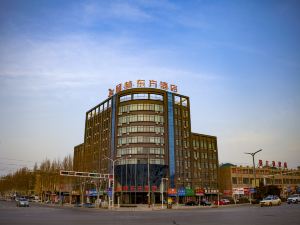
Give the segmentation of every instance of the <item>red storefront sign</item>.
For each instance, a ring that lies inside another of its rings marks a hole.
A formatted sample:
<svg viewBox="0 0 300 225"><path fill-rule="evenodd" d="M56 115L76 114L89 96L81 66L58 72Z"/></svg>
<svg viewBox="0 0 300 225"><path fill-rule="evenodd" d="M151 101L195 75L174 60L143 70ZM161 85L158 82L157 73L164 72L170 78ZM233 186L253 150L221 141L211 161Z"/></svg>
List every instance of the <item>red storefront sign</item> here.
<svg viewBox="0 0 300 225"><path fill-rule="evenodd" d="M135 191L135 186L130 186L130 191Z"/></svg>
<svg viewBox="0 0 300 225"><path fill-rule="evenodd" d="M232 195L232 190L224 190L223 193L224 195L228 196Z"/></svg>
<svg viewBox="0 0 300 225"><path fill-rule="evenodd" d="M128 186L122 186L122 190L124 191L128 191Z"/></svg>
<svg viewBox="0 0 300 225"><path fill-rule="evenodd" d="M122 187L121 186L117 186L119 187L116 187L116 192L118 192L122 191Z"/></svg>
<svg viewBox="0 0 300 225"><path fill-rule="evenodd" d="M157 190L157 186L153 186L151 187L153 192L155 192Z"/></svg>
<svg viewBox="0 0 300 225"><path fill-rule="evenodd" d="M195 194L198 196L204 196L204 191L205 193L204 189L198 188L195 189Z"/></svg>
<svg viewBox="0 0 300 225"><path fill-rule="evenodd" d="M171 195L176 195L177 193L177 192L176 188L169 188L168 190L168 194Z"/></svg>
<svg viewBox="0 0 300 225"><path fill-rule="evenodd" d="M144 188L146 192L149 191L149 186L147 184Z"/></svg>
<svg viewBox="0 0 300 225"><path fill-rule="evenodd" d="M250 191L250 189L246 187L245 189L244 187L244 195L249 195Z"/></svg>

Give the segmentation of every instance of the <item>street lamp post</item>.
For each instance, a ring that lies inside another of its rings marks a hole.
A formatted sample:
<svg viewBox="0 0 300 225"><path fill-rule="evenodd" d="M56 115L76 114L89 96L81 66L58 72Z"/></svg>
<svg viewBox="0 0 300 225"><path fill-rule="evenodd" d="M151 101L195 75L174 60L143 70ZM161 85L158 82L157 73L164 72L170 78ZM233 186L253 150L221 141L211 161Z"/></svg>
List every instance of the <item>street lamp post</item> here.
<svg viewBox="0 0 300 225"><path fill-rule="evenodd" d="M147 168L148 182L148 207L149 209L151 204L150 195L150 185L151 187L150 182L150 162L149 153L150 149L148 149L148 163Z"/></svg>
<svg viewBox="0 0 300 225"><path fill-rule="evenodd" d="M255 163L255 159L254 158L255 154L256 154L261 151L263 150L261 149L259 149L259 150L253 153L246 153L244 154L248 154L252 156L253 165L253 169L254 181L254 187L256 187L256 178Z"/></svg>
<svg viewBox="0 0 300 225"><path fill-rule="evenodd" d="M115 162L122 159L123 158L118 158L114 160L104 155L104 157L112 162L113 171L112 175L113 179L112 177L113 181L112 190L112 207L114 207L114 184L115 180L114 169ZM126 165L127 167L127 159L128 159L125 155ZM131 158L131 155L129 155L129 158ZM127 168L126 170L126 176L127 174ZM127 183L127 178L126 181Z"/></svg>
<svg viewBox="0 0 300 225"><path fill-rule="evenodd" d="M112 186L112 208L114 208L114 181L115 183L114 178L114 167L115 161L119 160L120 159L116 159L114 160L106 156L104 156L104 157L112 162L112 167L113 167L112 171L113 169L112 176L112 181L113 179Z"/></svg>
<svg viewBox="0 0 300 225"><path fill-rule="evenodd" d="M180 180L180 176L177 180L176 184L176 188L177 190L176 189L177 194L176 198L177 204L177 209L179 205L179 190L178 186L179 188L179 183L181 179Z"/></svg>
<svg viewBox="0 0 300 225"><path fill-rule="evenodd" d="M162 197L162 210L163 208L163 204L164 198L163 194L164 190L164 183L163 183L165 179L167 182L168 178L163 178L161 179L162 181L161 180L162 185L162 189L161 193Z"/></svg>

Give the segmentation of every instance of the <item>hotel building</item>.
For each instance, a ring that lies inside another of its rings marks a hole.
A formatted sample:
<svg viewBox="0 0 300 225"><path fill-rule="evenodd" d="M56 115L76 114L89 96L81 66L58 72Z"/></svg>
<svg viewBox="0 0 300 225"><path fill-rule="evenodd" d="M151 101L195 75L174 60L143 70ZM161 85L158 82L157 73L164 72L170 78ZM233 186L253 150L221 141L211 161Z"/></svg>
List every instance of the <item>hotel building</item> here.
<svg viewBox="0 0 300 225"><path fill-rule="evenodd" d="M138 80L135 86L132 81L117 85L115 90L109 90L109 97L102 102L86 112L84 142L74 147L74 171L96 172L105 174L112 173L112 160L114 160L115 179L114 184L116 197L120 197L121 203L146 203L148 195L151 191L151 201L160 202L161 181L170 195L179 195L184 202L184 197L215 195L218 191L218 157L217 138L214 136L192 133L191 128L190 101L189 97L177 93L177 86L162 82ZM180 194L176 191L181 190Z"/></svg>

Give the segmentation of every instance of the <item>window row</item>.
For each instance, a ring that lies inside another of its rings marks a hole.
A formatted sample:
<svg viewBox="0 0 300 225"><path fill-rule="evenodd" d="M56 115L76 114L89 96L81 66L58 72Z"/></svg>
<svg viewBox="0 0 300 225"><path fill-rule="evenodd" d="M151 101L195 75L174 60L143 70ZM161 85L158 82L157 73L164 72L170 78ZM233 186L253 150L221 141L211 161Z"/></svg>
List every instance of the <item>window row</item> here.
<svg viewBox="0 0 300 225"><path fill-rule="evenodd" d="M129 133L143 132L152 133L157 133L163 134L164 132L164 127L154 126L129 126L125 127L119 127L118 130L118 136L121 136L122 134Z"/></svg>
<svg viewBox="0 0 300 225"><path fill-rule="evenodd" d="M109 100L100 105L96 108L89 112L87 116L89 120L92 116L93 117L98 114L106 110L106 109L111 107L111 100Z"/></svg>
<svg viewBox="0 0 300 225"><path fill-rule="evenodd" d="M134 154L132 155L138 154L147 155L147 154L164 155L164 148L160 148L142 147L133 147L129 148L121 148L117 150L117 157L120 157L124 155L129 155Z"/></svg>
<svg viewBox="0 0 300 225"><path fill-rule="evenodd" d="M177 107L175 107L174 110L175 117L180 117L181 115L186 118L187 116L188 118L189 112L186 110L182 110L181 112L181 109Z"/></svg>
<svg viewBox="0 0 300 225"><path fill-rule="evenodd" d="M141 93L137 94L131 94L123 96L120 97L120 102L122 102L132 100L146 99L157 100L163 101L163 96L158 94Z"/></svg>
<svg viewBox="0 0 300 225"><path fill-rule="evenodd" d="M119 117L119 121L118 124L128 123L133 122L140 122L138 121L150 122L163 123L164 121L164 117L159 115L147 115L141 114L139 115L131 115Z"/></svg>
<svg viewBox="0 0 300 225"><path fill-rule="evenodd" d="M148 159L129 159L123 158L121 159L116 161L116 165L120 165L133 164L148 164L148 163L150 164L165 165L165 163L163 159L149 159L149 162Z"/></svg>
<svg viewBox="0 0 300 225"><path fill-rule="evenodd" d="M217 164L215 163L207 163L201 162L197 161L199 162L194 161L194 168L203 169L217 169Z"/></svg>
<svg viewBox="0 0 300 225"><path fill-rule="evenodd" d="M196 160L200 158L200 153L201 155L201 159L217 159L217 154L210 154L206 153L194 152L194 159Z"/></svg>
<svg viewBox="0 0 300 225"><path fill-rule="evenodd" d="M143 110L148 111L163 112L163 105L153 104L131 104L129 105L120 106L119 109L119 115L122 115L122 113L126 112L128 113L132 111L141 111Z"/></svg>
<svg viewBox="0 0 300 225"><path fill-rule="evenodd" d="M207 149L216 149L216 146L215 142L207 141L209 142L203 141L205 140L200 140L200 142L197 140L193 139L193 147L195 148L199 148L199 147L203 149L209 148Z"/></svg>
<svg viewBox="0 0 300 225"><path fill-rule="evenodd" d="M179 96L174 95L176 96L174 96L174 101L176 105L186 106L185 107L188 105L188 101L187 98Z"/></svg>
<svg viewBox="0 0 300 225"><path fill-rule="evenodd" d="M151 143L160 144L164 144L164 138L162 137L157 137L139 136L135 136L133 137L122 137L118 138L118 145L128 144L137 143Z"/></svg>

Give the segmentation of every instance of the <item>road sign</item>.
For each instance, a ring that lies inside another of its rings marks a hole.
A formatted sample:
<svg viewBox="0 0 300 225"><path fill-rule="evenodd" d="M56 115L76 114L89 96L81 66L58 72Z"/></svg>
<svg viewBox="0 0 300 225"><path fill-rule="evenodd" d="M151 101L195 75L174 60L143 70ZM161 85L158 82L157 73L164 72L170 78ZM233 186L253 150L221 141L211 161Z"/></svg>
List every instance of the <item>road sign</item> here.
<svg viewBox="0 0 300 225"><path fill-rule="evenodd" d="M112 187L108 188L107 193L109 197L112 197L112 188L110 188Z"/></svg>

